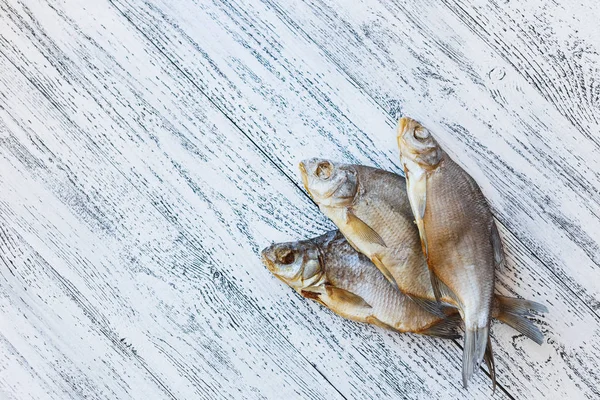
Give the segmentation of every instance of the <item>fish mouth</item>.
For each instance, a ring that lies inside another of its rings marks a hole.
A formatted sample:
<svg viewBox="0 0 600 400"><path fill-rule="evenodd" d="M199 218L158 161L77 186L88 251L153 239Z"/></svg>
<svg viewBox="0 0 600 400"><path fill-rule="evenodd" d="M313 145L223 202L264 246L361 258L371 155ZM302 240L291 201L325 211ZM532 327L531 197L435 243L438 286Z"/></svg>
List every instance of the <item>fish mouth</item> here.
<svg viewBox="0 0 600 400"><path fill-rule="evenodd" d="M417 159L422 154L426 152L432 151L432 149L438 146L434 139L433 144L422 142L420 142L431 137L430 133L428 131L428 136L421 137L420 134L419 128L424 129L421 123L416 120L409 117L403 117L398 121L397 142L401 156L409 157ZM409 135L409 131L413 134ZM413 138L416 140L408 140Z"/></svg>
<svg viewBox="0 0 600 400"><path fill-rule="evenodd" d="M398 121L397 138L397 143L401 156L405 152L406 142L404 136L409 126L412 119L408 117L403 117Z"/></svg>
<svg viewBox="0 0 600 400"><path fill-rule="evenodd" d="M307 173L305 165L303 161L301 161L298 165L299 168L302 174L305 175Z"/></svg>
<svg viewBox="0 0 600 400"><path fill-rule="evenodd" d="M310 190L308 186L308 174L304 162L300 162L298 166L300 170L301 174L301 177L303 185L306 191L312 199L312 195Z"/></svg>
<svg viewBox="0 0 600 400"><path fill-rule="evenodd" d="M397 136L400 137L405 131L407 127L412 119L408 117L401 117L398 123L398 131Z"/></svg>
<svg viewBox="0 0 600 400"><path fill-rule="evenodd" d="M275 272L275 265L274 263L266 254L269 249L268 247L261 252L261 259L262 263L266 266L269 271L274 272Z"/></svg>

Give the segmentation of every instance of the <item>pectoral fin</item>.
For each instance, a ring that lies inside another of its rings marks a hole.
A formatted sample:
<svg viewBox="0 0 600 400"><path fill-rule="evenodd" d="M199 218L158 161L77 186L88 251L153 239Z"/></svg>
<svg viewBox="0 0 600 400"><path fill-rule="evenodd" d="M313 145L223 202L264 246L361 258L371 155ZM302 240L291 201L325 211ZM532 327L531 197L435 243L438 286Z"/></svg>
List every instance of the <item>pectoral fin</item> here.
<svg viewBox="0 0 600 400"><path fill-rule="evenodd" d="M301 290L300 294L304 297L309 299L318 300L321 294L322 293L311 291L305 290Z"/></svg>
<svg viewBox="0 0 600 400"><path fill-rule="evenodd" d="M418 175L409 172L407 175L407 192L415 220L418 227L424 254L428 257L428 248L423 219L426 211L427 193L427 174L423 173Z"/></svg>
<svg viewBox="0 0 600 400"><path fill-rule="evenodd" d="M330 299L337 303L343 303L354 308L361 309L371 309L372 307L361 297L353 293L335 286L327 285L326 284L325 289L327 294Z"/></svg>
<svg viewBox="0 0 600 400"><path fill-rule="evenodd" d="M421 175L410 174L409 178L407 181L407 190L410 197L411 206L414 214L415 218L419 219L423 219L425 214L426 206L426 199L427 177L426 173L419 174Z"/></svg>
<svg viewBox="0 0 600 400"><path fill-rule="evenodd" d="M331 285L325 285L325 293L320 297L320 301L337 314L345 318L360 322L369 322L369 318L372 317L373 309L362 297L350 292Z"/></svg>
<svg viewBox="0 0 600 400"><path fill-rule="evenodd" d="M434 295L438 303L441 302L442 295L441 292L441 286L442 284L433 271L430 268L429 272L430 274L430 278Z"/></svg>
<svg viewBox="0 0 600 400"><path fill-rule="evenodd" d="M388 281L394 285L394 287L398 287L397 283L394 277L377 256L374 256L370 258L373 263L385 277Z"/></svg>
<svg viewBox="0 0 600 400"><path fill-rule="evenodd" d="M446 318L447 316L444 306L439 302L423 298L411 295L407 295L411 300L430 313L437 316L441 318Z"/></svg>
<svg viewBox="0 0 600 400"><path fill-rule="evenodd" d="M430 268L430 277L435 298L439 303L442 298L450 298L455 301L458 308L463 308L464 306L460 298L443 282L436 276L434 272Z"/></svg>
<svg viewBox="0 0 600 400"><path fill-rule="evenodd" d="M327 303L326 293L322 285L319 286L311 287L308 290L306 289L301 290L300 293L303 297L313 300L322 305L329 308L329 306Z"/></svg>
<svg viewBox="0 0 600 400"><path fill-rule="evenodd" d="M371 243L375 243L380 245L384 247L387 247L385 243L379 234L363 221L355 215L353 214L351 210L348 210L346 214L347 221L348 225L352 228L354 235L362 241Z"/></svg>

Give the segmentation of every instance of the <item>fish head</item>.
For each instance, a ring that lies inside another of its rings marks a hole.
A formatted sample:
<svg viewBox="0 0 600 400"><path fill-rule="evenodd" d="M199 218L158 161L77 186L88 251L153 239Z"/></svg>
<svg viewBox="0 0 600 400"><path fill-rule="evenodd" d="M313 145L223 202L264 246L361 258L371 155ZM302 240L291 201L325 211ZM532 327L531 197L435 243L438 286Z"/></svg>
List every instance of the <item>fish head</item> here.
<svg viewBox="0 0 600 400"><path fill-rule="evenodd" d="M430 131L415 120L408 117L402 117L398 122L397 140L401 155L403 159L412 161L421 167L428 170L436 168L441 160L442 156L442 151L439 145L432 135Z"/></svg>
<svg viewBox="0 0 600 400"><path fill-rule="evenodd" d="M310 241L302 241L300 242L294 242L274 244L264 249L261 254L263 263L274 275L287 284L298 291L315 284L319 282L323 276L322 260L318 246Z"/></svg>
<svg viewBox="0 0 600 400"><path fill-rule="evenodd" d="M313 158L301 162L299 166L302 176L303 183L305 188L311 197L320 205L331 207L343 207L351 205L358 190L358 179L356 170L352 165L337 163L325 159Z"/></svg>

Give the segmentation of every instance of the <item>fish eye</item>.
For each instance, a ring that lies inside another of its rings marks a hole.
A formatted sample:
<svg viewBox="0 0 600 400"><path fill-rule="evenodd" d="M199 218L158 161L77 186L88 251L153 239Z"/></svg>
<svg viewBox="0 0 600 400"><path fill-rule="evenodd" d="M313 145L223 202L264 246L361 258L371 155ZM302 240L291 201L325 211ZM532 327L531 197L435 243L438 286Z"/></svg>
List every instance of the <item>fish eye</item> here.
<svg viewBox="0 0 600 400"><path fill-rule="evenodd" d="M319 163L316 169L316 175L321 179L325 179L323 180L329 179L332 173L333 169L333 167L330 162L324 161L326 162L323 162Z"/></svg>
<svg viewBox="0 0 600 400"><path fill-rule="evenodd" d="M290 249L282 249L276 253L278 262L284 265L288 265L293 263L296 259L296 255L294 251Z"/></svg>
<svg viewBox="0 0 600 400"><path fill-rule="evenodd" d="M430 131L424 128L420 127L416 129L415 129L413 134L416 139L420 141L422 141L428 139L430 136Z"/></svg>

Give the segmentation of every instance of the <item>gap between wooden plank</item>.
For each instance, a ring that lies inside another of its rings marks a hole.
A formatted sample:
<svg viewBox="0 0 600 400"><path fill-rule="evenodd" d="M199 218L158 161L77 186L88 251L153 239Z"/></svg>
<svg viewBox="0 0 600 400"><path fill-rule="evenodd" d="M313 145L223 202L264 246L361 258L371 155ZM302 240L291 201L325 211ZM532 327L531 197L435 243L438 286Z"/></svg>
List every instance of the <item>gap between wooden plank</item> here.
<svg viewBox="0 0 600 400"><path fill-rule="evenodd" d="M6 58L8 62L12 64L16 70L36 88L69 123L75 127L78 126L46 92L39 87L36 83L31 81L27 75L8 57L4 53L0 47L0 56ZM254 302L250 301L244 293L240 292L236 285L225 276L221 277L232 289L237 292L240 298L245 298L248 302L256 311L275 331L279 331L269 318L266 317ZM316 366L303 354L283 335L280 337L293 348L306 362L306 364L311 366L344 400L348 399L341 393L337 387L332 384ZM139 363L171 398L177 399L174 395L149 367L143 357L136 354L134 358ZM205 96L215 108L216 108L243 134L247 137L250 142L285 176L290 179L267 155L242 131L239 128L223 111L206 96ZM116 166L112 162L108 156L107 158L101 149L97 147L98 153L118 171L131 185L138 193L143 194L136 185L134 185L122 171ZM48 264L57 278L66 286L68 293L73 291L68 289L67 280ZM152 207L168 221L168 219L156 205L152 203ZM294 185L305 197L306 195L295 183ZM115 342L115 339L105 335L108 339ZM14 275L13 271L9 268L10 272ZM92 320L93 324L98 322ZM149 42L156 47L150 40ZM159 52L163 53L157 48ZM192 82L195 87L196 85Z"/></svg>
<svg viewBox="0 0 600 400"><path fill-rule="evenodd" d="M158 10L161 18L165 20L166 24L169 25L176 24L176 22L170 19L170 16L166 14L159 9ZM185 31L182 30L181 25L177 24L178 25L174 25L174 26L178 32L178 34L183 34L185 39L188 40L192 40ZM557 286L561 288L561 289L565 286L559 282L561 282L559 279ZM166 43L160 43L164 46L166 44L168 46L169 42L167 39ZM194 43L192 42L196 49L199 44L198 43ZM171 58L172 57L178 53L176 52L171 54ZM157 12L157 9L153 7L153 12ZM596 318L596 316L592 314L590 318ZM157 27L159 26L163 28L164 29L165 27L158 24ZM159 27L157 32L158 34L161 30ZM524 250L528 253L530 253L530 250ZM203 51L202 53L205 58L206 56ZM177 41L172 43L176 45ZM196 76L194 77L197 79L200 77ZM507 235L509 238L513 235ZM540 266L540 270L541 269L545 268ZM505 232L506 235L509 232ZM182 66L185 67L185 64ZM560 351L559 349L556 350ZM143 17L142 20L144 20Z"/></svg>
<svg viewBox="0 0 600 400"><path fill-rule="evenodd" d="M270 4L276 11L287 23L293 27L323 52L331 63L335 65L345 74L346 78L350 81L384 111L389 117L391 121L395 120L398 116L390 114L387 108L380 104L377 98L373 97L371 93L363 88L361 84L354 79L343 66L338 63L331 55L328 50L319 44L298 25L293 21L283 12L278 4L270 3ZM522 246L528 250L533 257L539 261L552 274L559 280L562 280L555 271L544 262L525 245L519 237L502 222L496 218L496 221L501 224L520 242ZM600 313L595 310L575 292L571 288L569 285L564 285L570 290L572 294L580 300L596 317L600 322ZM112 4L114 0L110 0Z"/></svg>
<svg viewBox="0 0 600 400"><path fill-rule="evenodd" d="M257 149L284 175L290 180L293 185L297 187L299 191L317 207L319 207L309 195L300 187L295 179L291 177L280 167L276 163L246 132L242 130L236 122L198 86L191 77L176 64L168 55L164 53L162 49L137 26L112 0L108 0L115 9L132 25L155 47L157 51L161 53L196 89L228 119L253 145ZM510 399L515 400L515 397L510 394L499 382L496 386L507 395ZM482 366L479 368L490 378L489 372ZM462 347L456 339L452 340L462 351ZM327 378L311 363L316 370L331 384ZM352 80L357 87L361 88L353 79L346 74L350 80ZM345 398L341 392L336 388L339 394ZM381 107L374 98L373 101ZM318 48L319 46L313 41ZM341 70L346 71L340 68Z"/></svg>

